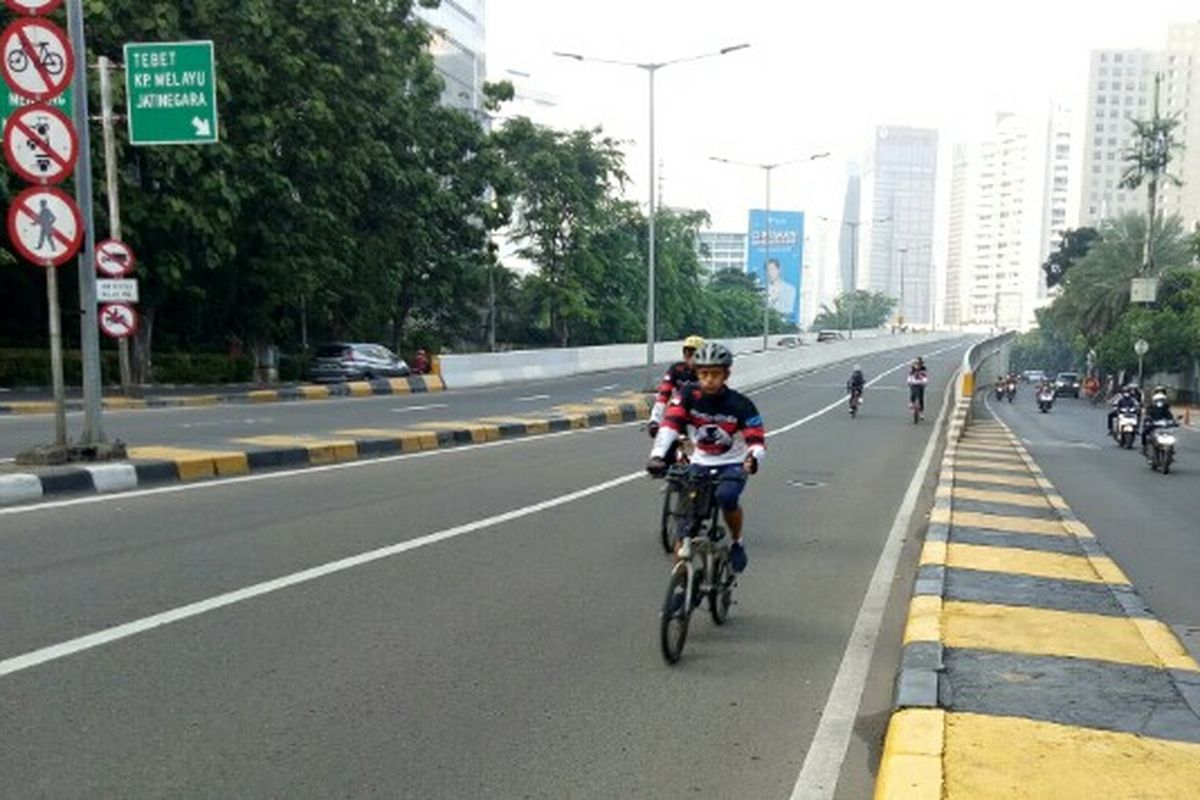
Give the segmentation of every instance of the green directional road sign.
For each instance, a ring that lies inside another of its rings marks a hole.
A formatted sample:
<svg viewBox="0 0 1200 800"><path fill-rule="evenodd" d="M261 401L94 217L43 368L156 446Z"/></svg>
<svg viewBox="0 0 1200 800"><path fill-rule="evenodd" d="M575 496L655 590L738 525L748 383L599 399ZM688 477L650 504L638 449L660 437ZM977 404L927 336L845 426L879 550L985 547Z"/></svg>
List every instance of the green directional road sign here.
<svg viewBox="0 0 1200 800"><path fill-rule="evenodd" d="M129 43L124 46L129 134L131 145L211 144L218 142L218 116L216 103L214 50L212 41Z"/></svg>
<svg viewBox="0 0 1200 800"><path fill-rule="evenodd" d="M7 87L0 87L0 125L2 125L15 110L30 104L29 100L20 96ZM73 111L73 91L69 85L63 94L44 102L70 116Z"/></svg>

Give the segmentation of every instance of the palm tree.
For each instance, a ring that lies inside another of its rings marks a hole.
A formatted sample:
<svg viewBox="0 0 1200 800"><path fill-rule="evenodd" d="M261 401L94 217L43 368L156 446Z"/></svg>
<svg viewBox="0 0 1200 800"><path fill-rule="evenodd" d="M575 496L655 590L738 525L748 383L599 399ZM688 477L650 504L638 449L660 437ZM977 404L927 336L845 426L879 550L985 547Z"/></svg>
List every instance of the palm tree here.
<svg viewBox="0 0 1200 800"><path fill-rule="evenodd" d="M1154 103L1152 117L1148 120L1129 119L1135 129L1134 145L1126 150L1123 160L1127 163L1119 184L1120 188L1137 189L1145 183L1147 187L1149 229L1153 230L1157 225L1157 198L1159 183L1165 181L1178 186L1183 184L1181 180L1167 172L1172 156L1183 146L1175 139L1174 132L1181 122L1178 113L1165 118L1159 115L1159 91L1162 78L1161 73L1155 75ZM1154 237L1146 235L1143 241L1142 266L1139 275L1151 271L1154 266Z"/></svg>

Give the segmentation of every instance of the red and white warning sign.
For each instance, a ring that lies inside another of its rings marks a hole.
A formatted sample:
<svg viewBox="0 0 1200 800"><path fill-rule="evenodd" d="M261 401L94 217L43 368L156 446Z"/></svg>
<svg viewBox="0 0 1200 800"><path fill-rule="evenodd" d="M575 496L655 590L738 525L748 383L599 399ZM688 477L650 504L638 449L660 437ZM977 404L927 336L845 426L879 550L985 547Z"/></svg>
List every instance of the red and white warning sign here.
<svg viewBox="0 0 1200 800"><path fill-rule="evenodd" d="M45 15L55 10L61 5L63 0L5 0L6 5L15 12L23 14L34 15Z"/></svg>
<svg viewBox="0 0 1200 800"><path fill-rule="evenodd" d="M70 176L73 171L78 150L78 141L72 123L63 113L47 105L37 104L22 108L11 114L4 128L4 149L9 165L26 181L44 185L60 183Z"/></svg>
<svg viewBox="0 0 1200 800"><path fill-rule="evenodd" d="M98 244L96 250L96 267L103 275L114 278L122 277L132 273L135 263L135 257L131 247L125 243L114 239L109 239Z"/></svg>
<svg viewBox="0 0 1200 800"><path fill-rule="evenodd" d="M57 267L76 255L83 241L84 227L81 215L73 199L59 189L46 187L33 187L24 191L15 198L8 212L8 229L11 241L20 254L30 261L44 267Z"/></svg>
<svg viewBox="0 0 1200 800"><path fill-rule="evenodd" d="M133 307L125 303L112 303L101 306L99 310L99 324L102 331L111 338L120 339L132 336L137 329L138 320L136 312Z"/></svg>
<svg viewBox="0 0 1200 800"><path fill-rule="evenodd" d="M0 36L0 46L3 50L3 69L5 81L15 93L32 101L39 101L54 98L65 90L74 73L74 55L65 33L55 24L40 18L30 17L11 23Z"/></svg>

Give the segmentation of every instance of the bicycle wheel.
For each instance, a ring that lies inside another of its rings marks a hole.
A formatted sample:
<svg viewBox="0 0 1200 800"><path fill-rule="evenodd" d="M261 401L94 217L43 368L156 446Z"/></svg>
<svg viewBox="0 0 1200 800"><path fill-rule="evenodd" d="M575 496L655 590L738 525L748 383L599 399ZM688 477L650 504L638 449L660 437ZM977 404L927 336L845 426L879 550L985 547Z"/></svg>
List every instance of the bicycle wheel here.
<svg viewBox="0 0 1200 800"><path fill-rule="evenodd" d="M681 564L672 571L661 617L660 630L660 641L663 658L670 664L676 663L681 656L687 636L690 610L687 603L687 568Z"/></svg>
<svg viewBox="0 0 1200 800"><path fill-rule="evenodd" d="M29 65L29 60L28 56L23 49L16 49L9 52L7 61L10 71L14 73L20 73L25 71Z"/></svg>
<svg viewBox="0 0 1200 800"><path fill-rule="evenodd" d="M723 555L715 559L712 581L712 588L709 593L709 609L713 620L716 625L722 625L727 621L732 602L732 587L734 576L727 556Z"/></svg>
<svg viewBox="0 0 1200 800"><path fill-rule="evenodd" d="M55 53L47 53L41 64L49 75L56 76L61 74L65 66L63 58L59 55Z"/></svg>
<svg viewBox="0 0 1200 800"><path fill-rule="evenodd" d="M665 488L660 519L660 539L664 551L669 554L673 552L674 526L676 522L676 508L678 496L678 490L669 483Z"/></svg>

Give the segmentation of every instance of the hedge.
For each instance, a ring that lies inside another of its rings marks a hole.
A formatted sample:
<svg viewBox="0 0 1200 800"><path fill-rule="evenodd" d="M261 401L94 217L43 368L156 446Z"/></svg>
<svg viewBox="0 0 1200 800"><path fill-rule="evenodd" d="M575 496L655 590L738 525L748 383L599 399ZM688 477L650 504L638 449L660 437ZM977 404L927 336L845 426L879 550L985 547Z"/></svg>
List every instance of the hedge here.
<svg viewBox="0 0 1200 800"><path fill-rule="evenodd" d="M223 354L167 354L155 355L153 367L154 383L184 383L217 384L248 382L253 379L254 366L252 360L245 358L233 359ZM32 386L42 387L51 384L49 351L28 349L0 349L0 386L7 387ZM65 351L63 368L67 385L80 385L83 380L80 351ZM107 384L119 383L119 367L116 352L102 351L102 375Z"/></svg>

